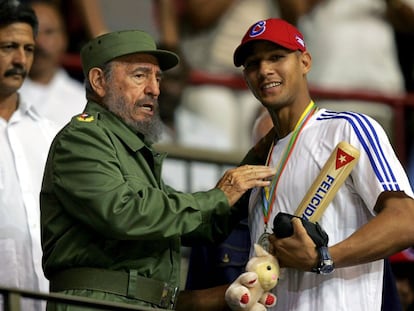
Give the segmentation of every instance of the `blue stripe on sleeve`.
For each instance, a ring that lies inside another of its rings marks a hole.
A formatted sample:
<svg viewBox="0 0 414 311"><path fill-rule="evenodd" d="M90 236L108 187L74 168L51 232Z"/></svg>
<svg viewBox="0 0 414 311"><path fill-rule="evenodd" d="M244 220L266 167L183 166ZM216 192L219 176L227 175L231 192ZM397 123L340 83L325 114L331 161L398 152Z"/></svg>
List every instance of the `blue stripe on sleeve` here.
<svg viewBox="0 0 414 311"><path fill-rule="evenodd" d="M381 183L384 190L395 191L399 191L400 189L390 165L382 149L376 132L370 120L365 116L361 114L353 112L342 112L326 111L319 116L317 120L321 120L343 119L349 122L365 151L369 159L374 172L378 179Z"/></svg>

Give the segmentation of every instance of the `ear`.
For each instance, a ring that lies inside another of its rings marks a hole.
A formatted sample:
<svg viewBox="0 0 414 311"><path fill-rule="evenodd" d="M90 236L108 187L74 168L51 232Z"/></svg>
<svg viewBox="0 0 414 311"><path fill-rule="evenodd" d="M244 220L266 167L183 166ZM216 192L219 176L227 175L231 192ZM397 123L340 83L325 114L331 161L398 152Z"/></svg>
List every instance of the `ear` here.
<svg viewBox="0 0 414 311"><path fill-rule="evenodd" d="M105 87L106 83L103 71L99 68L95 67L89 71L88 78L90 82L92 88L98 96L103 97L104 97L106 93L106 89Z"/></svg>
<svg viewBox="0 0 414 311"><path fill-rule="evenodd" d="M69 43L69 39L68 36L64 30L61 37L62 43L62 49L65 53L67 51Z"/></svg>
<svg viewBox="0 0 414 311"><path fill-rule="evenodd" d="M303 52L302 51L301 57L301 61L303 66L304 72L304 74L306 74L310 71L312 64L312 59L310 53L307 51Z"/></svg>
<svg viewBox="0 0 414 311"><path fill-rule="evenodd" d="M257 257L261 257L270 255L263 247L258 244L255 243L254 245L254 249Z"/></svg>

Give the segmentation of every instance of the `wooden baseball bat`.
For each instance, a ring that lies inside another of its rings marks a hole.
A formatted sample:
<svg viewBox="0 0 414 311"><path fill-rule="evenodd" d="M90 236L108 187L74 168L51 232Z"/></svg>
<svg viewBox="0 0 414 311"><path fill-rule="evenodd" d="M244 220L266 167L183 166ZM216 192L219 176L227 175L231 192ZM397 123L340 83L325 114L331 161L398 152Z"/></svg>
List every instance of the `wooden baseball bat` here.
<svg viewBox="0 0 414 311"><path fill-rule="evenodd" d="M356 164L360 154L358 149L346 142L342 141L335 148L326 162L321 171L313 183L296 210L295 215L316 223L320 218L325 210L332 200L341 186L345 181Z"/></svg>

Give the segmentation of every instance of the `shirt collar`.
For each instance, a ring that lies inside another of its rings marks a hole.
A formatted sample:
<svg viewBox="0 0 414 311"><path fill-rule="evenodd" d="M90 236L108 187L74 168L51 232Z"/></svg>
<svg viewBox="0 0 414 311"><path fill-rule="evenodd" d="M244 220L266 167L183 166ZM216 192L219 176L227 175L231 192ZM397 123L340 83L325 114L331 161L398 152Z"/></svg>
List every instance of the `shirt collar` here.
<svg viewBox="0 0 414 311"><path fill-rule="evenodd" d="M28 100L22 96L23 95L19 93L18 100L18 106L17 111L18 109L21 113L23 115L27 114L28 115L34 119L38 120L41 119L41 114L37 108Z"/></svg>

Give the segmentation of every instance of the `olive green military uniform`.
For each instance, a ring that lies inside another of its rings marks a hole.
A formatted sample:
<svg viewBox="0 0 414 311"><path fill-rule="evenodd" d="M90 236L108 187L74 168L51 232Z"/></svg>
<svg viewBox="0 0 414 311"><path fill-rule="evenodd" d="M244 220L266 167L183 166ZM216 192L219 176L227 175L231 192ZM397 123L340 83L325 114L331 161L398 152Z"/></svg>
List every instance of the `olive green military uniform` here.
<svg viewBox="0 0 414 311"><path fill-rule="evenodd" d="M223 192L218 189L190 194L179 192L164 184L161 178L162 162L165 156L152 150L139 135L118 118L95 102L88 102L84 114L75 117L57 136L52 145L46 166L41 195L41 214L43 261L45 274L51 282L51 290L115 301L122 301L141 305L173 308L174 294L179 285L180 265L180 250L183 239L189 245L194 242L220 240L248 213L235 207L231 208ZM63 310L56 307L49 303L48 310Z"/></svg>

